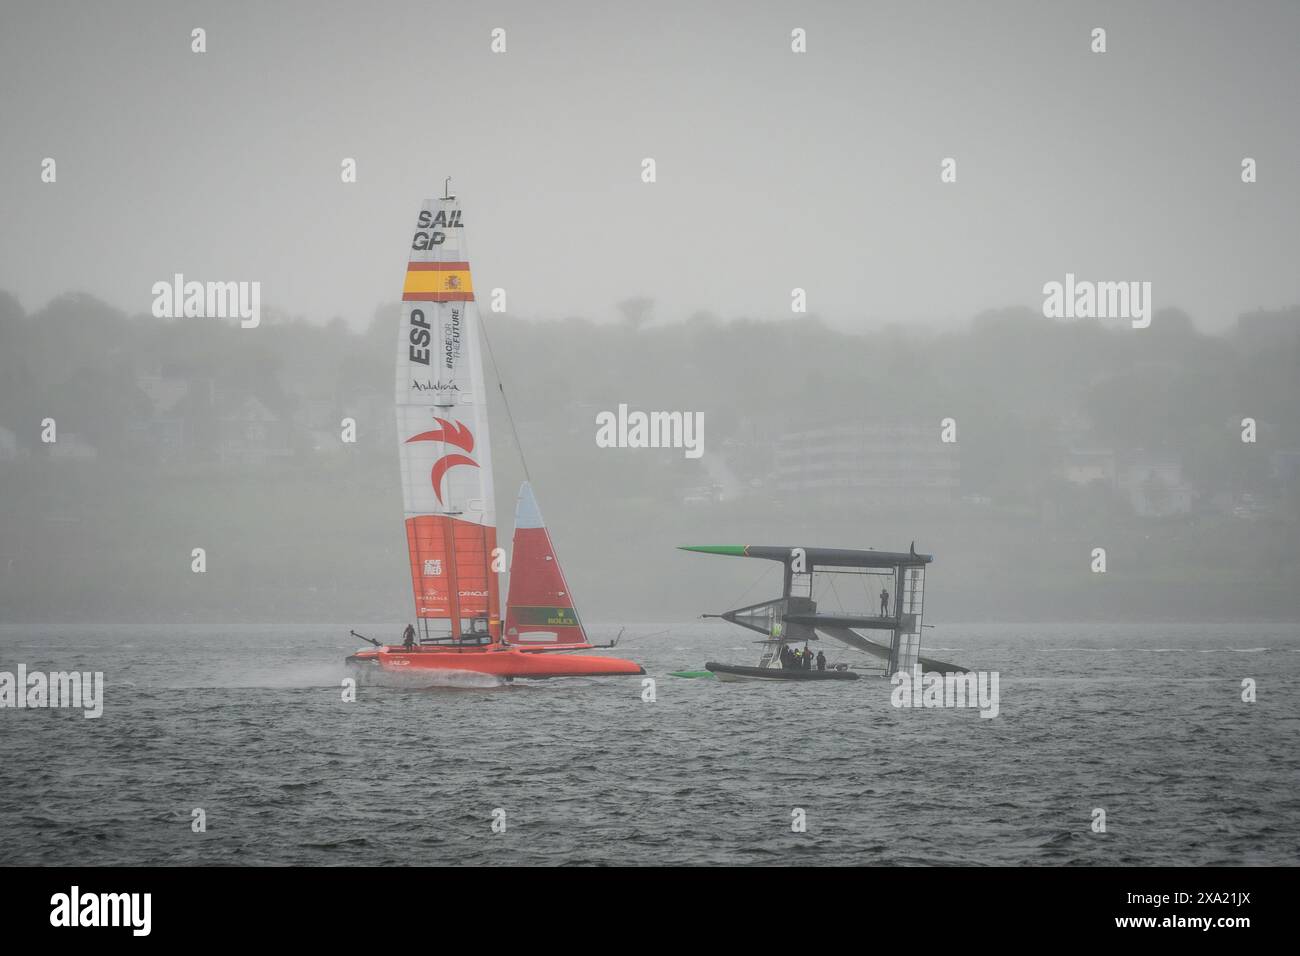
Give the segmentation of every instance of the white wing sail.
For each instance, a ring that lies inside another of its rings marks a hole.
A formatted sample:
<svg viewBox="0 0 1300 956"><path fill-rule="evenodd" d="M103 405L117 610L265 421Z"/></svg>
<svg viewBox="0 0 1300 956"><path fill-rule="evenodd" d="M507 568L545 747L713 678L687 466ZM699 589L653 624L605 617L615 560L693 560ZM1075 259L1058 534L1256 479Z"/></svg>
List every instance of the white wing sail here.
<svg viewBox="0 0 1300 956"><path fill-rule="evenodd" d="M478 318L466 245L464 216L454 196L425 201L413 230L403 292L402 322L397 347L396 378L397 423L406 528L417 617L422 620L423 639L486 642L500 640L500 619L497 575L491 570L496 532L485 382L480 353Z"/></svg>

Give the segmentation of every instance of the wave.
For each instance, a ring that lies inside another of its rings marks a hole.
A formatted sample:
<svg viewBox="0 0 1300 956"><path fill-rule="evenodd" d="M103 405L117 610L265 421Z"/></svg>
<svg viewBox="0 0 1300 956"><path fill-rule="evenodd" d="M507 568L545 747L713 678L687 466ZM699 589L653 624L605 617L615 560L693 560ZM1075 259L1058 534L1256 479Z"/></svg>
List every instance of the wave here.
<svg viewBox="0 0 1300 956"><path fill-rule="evenodd" d="M413 690L432 689L488 689L511 686L506 680L492 675L460 670L422 669L418 672L392 672L379 670L365 673L365 685Z"/></svg>

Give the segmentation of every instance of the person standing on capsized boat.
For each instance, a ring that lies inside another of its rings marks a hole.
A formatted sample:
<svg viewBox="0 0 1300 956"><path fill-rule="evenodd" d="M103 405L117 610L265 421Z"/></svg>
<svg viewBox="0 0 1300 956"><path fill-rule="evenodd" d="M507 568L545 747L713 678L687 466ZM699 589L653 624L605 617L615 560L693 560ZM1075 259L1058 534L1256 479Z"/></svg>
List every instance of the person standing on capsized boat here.
<svg viewBox="0 0 1300 956"><path fill-rule="evenodd" d="M882 588L880 595L880 617L888 617L888 612L889 594L887 589Z"/></svg>
<svg viewBox="0 0 1300 956"><path fill-rule="evenodd" d="M403 646L406 651L412 651L415 644L416 633L412 624L408 623L403 635Z"/></svg>

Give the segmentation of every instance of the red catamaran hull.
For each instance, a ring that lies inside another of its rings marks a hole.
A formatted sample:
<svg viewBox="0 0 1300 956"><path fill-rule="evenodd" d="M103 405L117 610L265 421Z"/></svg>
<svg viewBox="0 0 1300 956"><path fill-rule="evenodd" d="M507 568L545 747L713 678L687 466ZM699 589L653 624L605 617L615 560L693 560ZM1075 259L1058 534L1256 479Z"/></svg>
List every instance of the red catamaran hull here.
<svg viewBox="0 0 1300 956"><path fill-rule="evenodd" d="M457 671L483 674L501 678L543 679L548 678L645 674L644 669L634 662L618 658L546 653L494 645L486 647L447 648L421 648L408 651L398 646L362 650L346 659L351 665L375 667L386 673L407 675L437 671Z"/></svg>

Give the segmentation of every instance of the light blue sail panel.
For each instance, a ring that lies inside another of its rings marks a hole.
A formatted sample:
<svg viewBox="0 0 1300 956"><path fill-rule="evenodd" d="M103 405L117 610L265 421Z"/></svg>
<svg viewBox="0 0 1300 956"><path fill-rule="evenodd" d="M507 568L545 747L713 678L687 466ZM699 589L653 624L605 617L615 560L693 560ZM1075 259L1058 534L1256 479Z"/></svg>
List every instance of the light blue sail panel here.
<svg viewBox="0 0 1300 956"><path fill-rule="evenodd" d="M525 481L521 486L517 500L515 519L515 529L530 529L543 528L545 525L538 505L529 482Z"/></svg>

